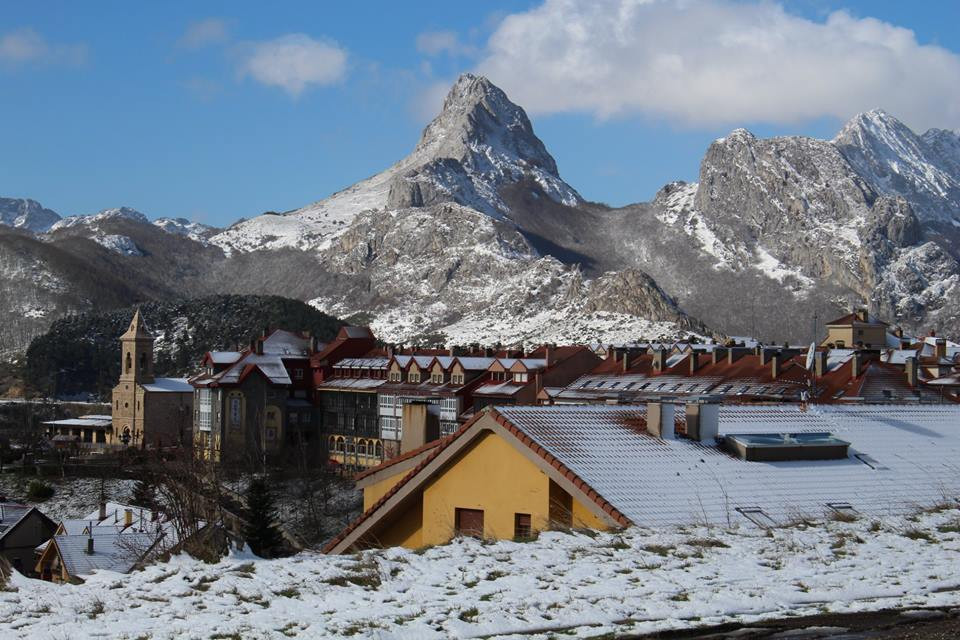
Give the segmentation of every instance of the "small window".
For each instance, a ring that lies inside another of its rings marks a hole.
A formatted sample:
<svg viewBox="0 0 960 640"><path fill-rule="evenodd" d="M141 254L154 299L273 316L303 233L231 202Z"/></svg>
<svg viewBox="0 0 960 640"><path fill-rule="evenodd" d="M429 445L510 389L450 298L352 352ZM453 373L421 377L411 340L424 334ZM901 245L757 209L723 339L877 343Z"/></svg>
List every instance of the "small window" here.
<svg viewBox="0 0 960 640"><path fill-rule="evenodd" d="M516 513L515 517L514 538L521 540L532 538L531 514Z"/></svg>

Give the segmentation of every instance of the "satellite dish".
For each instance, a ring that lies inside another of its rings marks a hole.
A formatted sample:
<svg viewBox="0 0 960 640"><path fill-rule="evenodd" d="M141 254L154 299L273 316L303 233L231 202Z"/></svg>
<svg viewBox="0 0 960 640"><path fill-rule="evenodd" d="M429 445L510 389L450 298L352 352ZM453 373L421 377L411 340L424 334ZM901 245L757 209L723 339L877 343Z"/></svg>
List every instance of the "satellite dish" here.
<svg viewBox="0 0 960 640"><path fill-rule="evenodd" d="M815 342L811 342L811 343L808 349L806 360L806 369L811 370L813 366L816 348Z"/></svg>

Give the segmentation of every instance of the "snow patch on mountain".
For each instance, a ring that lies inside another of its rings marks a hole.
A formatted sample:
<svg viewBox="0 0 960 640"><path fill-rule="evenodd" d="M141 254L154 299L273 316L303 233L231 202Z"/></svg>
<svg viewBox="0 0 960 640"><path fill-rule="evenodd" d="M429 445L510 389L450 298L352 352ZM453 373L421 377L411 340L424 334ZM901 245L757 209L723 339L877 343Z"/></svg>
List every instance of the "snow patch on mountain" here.
<svg viewBox="0 0 960 640"><path fill-rule="evenodd" d="M218 230L215 227L191 221L184 218L160 218L153 221L154 225L170 234L185 236L195 241L205 245L209 244L208 240L210 236Z"/></svg>
<svg viewBox="0 0 960 640"><path fill-rule="evenodd" d="M143 252L132 239L127 236L115 234L107 234L97 233L90 237L93 241L110 250L121 255L135 257L144 256Z"/></svg>

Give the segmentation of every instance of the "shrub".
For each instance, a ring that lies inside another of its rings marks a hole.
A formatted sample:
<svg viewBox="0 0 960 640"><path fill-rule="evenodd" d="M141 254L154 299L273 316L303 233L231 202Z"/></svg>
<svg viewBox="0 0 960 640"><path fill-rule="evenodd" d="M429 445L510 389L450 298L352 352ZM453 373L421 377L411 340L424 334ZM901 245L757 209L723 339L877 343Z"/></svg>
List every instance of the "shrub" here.
<svg viewBox="0 0 960 640"><path fill-rule="evenodd" d="M55 492L54 488L50 485L38 480L33 480L28 486L27 497L30 501L37 502L42 502L51 499Z"/></svg>

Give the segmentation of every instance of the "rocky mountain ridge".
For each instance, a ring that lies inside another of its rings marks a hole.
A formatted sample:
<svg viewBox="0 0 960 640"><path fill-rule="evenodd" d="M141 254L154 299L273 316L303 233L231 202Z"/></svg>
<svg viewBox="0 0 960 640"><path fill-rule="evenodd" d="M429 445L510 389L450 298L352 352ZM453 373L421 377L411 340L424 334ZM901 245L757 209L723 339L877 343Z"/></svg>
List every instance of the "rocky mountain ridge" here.
<svg viewBox="0 0 960 640"><path fill-rule="evenodd" d="M909 330L960 333L958 307L960 204L960 136L937 128L919 135L879 109L853 118L832 141L790 135L763 140L740 128L710 145L701 164L698 183L669 183L650 202L614 209L586 201L565 182L523 110L486 79L467 74L454 83L439 115L427 126L412 153L383 172L297 211L259 216L219 231L182 220L149 222L123 209L56 225L40 242L73 252L76 238L95 244L98 261L127 265L137 274L151 274L137 265L153 260L177 296L222 292L285 293L342 317L368 321L386 339L409 341L427 336L448 341L597 340L621 342L708 331L697 317L721 333L780 341L812 339L824 321L860 304ZM129 296L171 296L158 285L132 288ZM186 251L192 258L178 262L176 256ZM0 272L6 257L0 242Z"/></svg>

